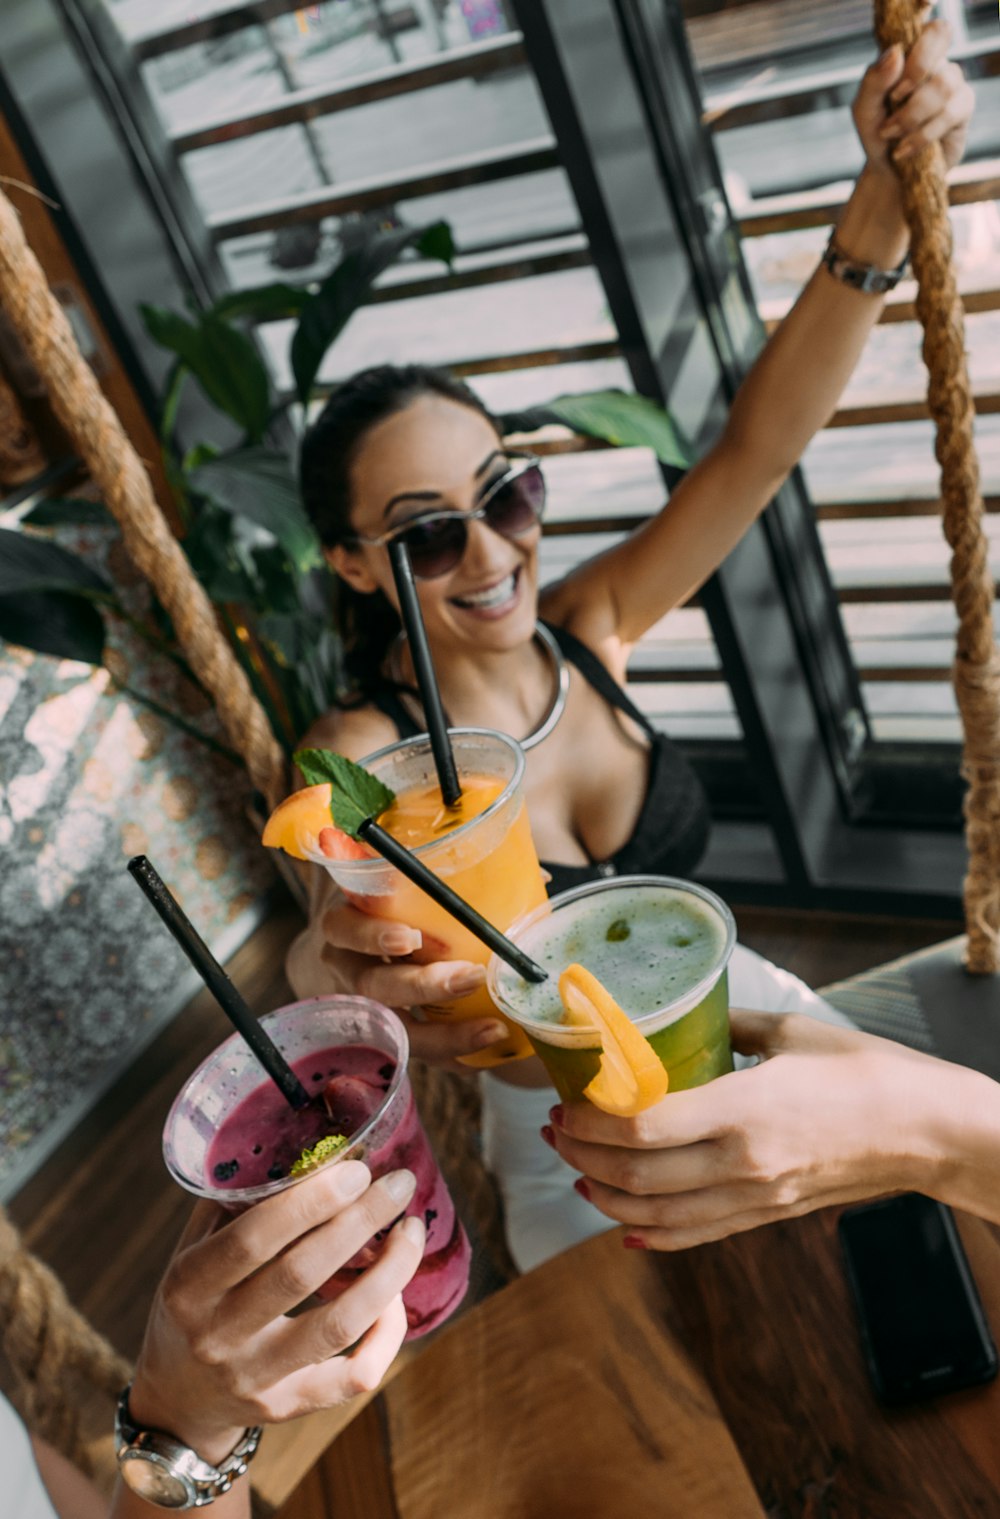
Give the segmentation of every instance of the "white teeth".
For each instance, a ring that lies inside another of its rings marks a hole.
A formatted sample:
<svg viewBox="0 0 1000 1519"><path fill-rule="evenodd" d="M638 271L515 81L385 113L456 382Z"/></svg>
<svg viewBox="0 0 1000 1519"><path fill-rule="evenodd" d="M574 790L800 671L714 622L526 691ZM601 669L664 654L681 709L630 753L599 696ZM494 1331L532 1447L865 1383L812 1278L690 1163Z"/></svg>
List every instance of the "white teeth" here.
<svg viewBox="0 0 1000 1519"><path fill-rule="evenodd" d="M488 590L456 599L460 605L471 607L489 609L503 604L513 596L515 589L516 575L513 573L503 581Z"/></svg>

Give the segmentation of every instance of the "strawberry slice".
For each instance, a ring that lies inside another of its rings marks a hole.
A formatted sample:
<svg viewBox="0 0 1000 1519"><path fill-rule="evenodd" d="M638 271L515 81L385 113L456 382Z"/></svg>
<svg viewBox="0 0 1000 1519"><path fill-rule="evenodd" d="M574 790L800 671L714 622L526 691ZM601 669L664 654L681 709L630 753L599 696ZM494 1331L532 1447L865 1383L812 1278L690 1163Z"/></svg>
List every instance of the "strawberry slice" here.
<svg viewBox="0 0 1000 1519"><path fill-rule="evenodd" d="M320 850L328 858L342 860L370 859L375 857L375 852L363 842L354 839L338 828L329 825L320 829L317 839Z"/></svg>

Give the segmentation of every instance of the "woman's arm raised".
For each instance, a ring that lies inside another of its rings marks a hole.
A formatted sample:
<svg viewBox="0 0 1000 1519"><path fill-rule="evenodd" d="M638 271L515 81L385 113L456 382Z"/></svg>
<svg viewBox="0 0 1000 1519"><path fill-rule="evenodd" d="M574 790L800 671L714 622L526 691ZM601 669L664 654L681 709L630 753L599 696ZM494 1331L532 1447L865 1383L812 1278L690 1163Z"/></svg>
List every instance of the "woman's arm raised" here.
<svg viewBox="0 0 1000 1519"><path fill-rule="evenodd" d="M612 669L624 663L619 645L632 645L654 622L696 590L738 542L832 413L882 308L882 297L851 289L820 266L765 349L736 396L726 429L710 453L689 472L664 509L622 544L584 566L546 594L545 612L603 652ZM904 63L900 49L891 49L865 72L854 105L854 120L866 154L866 165L836 227L837 246L851 260L891 270L902 260L908 239L898 181L888 155L909 155L927 142L940 141L949 167L961 158L974 97L959 68L946 60L950 32L942 21L929 24Z"/></svg>

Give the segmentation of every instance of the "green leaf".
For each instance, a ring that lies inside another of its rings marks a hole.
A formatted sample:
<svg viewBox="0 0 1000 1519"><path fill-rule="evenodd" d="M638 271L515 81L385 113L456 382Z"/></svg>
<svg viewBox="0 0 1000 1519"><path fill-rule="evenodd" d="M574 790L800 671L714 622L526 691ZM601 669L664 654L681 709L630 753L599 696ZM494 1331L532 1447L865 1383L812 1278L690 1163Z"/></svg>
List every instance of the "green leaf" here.
<svg viewBox="0 0 1000 1519"><path fill-rule="evenodd" d="M206 461L188 475L188 484L226 511L246 518L269 531L280 544L297 570L303 573L324 563L320 542L302 506L290 462L284 454L264 448L247 448Z"/></svg>
<svg viewBox="0 0 1000 1519"><path fill-rule="evenodd" d="M550 414L550 419L560 422L583 434L600 438L619 446L646 447L652 449L661 463L687 469L694 463L694 453L683 433L668 412L648 398L615 390L605 390L575 395L560 396L537 409Z"/></svg>
<svg viewBox="0 0 1000 1519"><path fill-rule="evenodd" d="M105 627L100 612L86 597L63 591L17 593L0 596L0 640L58 658L77 660L95 665L102 664L105 641Z"/></svg>
<svg viewBox="0 0 1000 1519"><path fill-rule="evenodd" d="M442 220L426 227L417 238L415 245L417 250L424 258L440 260L452 267L457 252L451 228L448 222Z"/></svg>
<svg viewBox="0 0 1000 1519"><path fill-rule="evenodd" d="M51 528L63 526L114 526L114 519L101 502L80 498L67 498L42 501L21 518L21 522L30 526Z"/></svg>
<svg viewBox="0 0 1000 1519"><path fill-rule="evenodd" d="M181 463L182 474L188 474L193 472L209 461L219 457L220 451L215 445L205 442L201 442L192 446L185 455Z"/></svg>
<svg viewBox="0 0 1000 1519"><path fill-rule="evenodd" d="M0 529L0 595L27 592L58 590L107 597L113 594L109 583L81 559L60 546L46 539L7 529Z"/></svg>
<svg viewBox="0 0 1000 1519"><path fill-rule="evenodd" d="M395 793L361 766L332 751L312 748L298 750L292 757L308 784L332 783L331 816L335 827L357 839L359 826L367 820L380 816L395 799Z"/></svg>
<svg viewBox="0 0 1000 1519"><path fill-rule="evenodd" d="M183 363L177 361L171 366L164 390L159 429L161 441L165 446L170 445L176 425L181 396L189 372Z"/></svg>
<svg viewBox="0 0 1000 1519"><path fill-rule="evenodd" d="M397 260L406 247L420 244L420 239L432 236L432 243L453 253L450 231L443 222L431 228L396 228L375 233L368 242L345 256L303 307L299 323L291 344L291 363L299 401L306 405L325 354L356 310L364 304L376 279ZM446 257L445 252L427 255Z"/></svg>
<svg viewBox="0 0 1000 1519"><path fill-rule="evenodd" d="M248 318L255 321L262 321L297 317L310 298L310 291L305 287L294 286L284 282L275 282L267 285L229 292L214 303L209 314L216 318L229 321L238 318Z"/></svg>
<svg viewBox="0 0 1000 1519"><path fill-rule="evenodd" d="M256 544L251 547L250 554L260 586L262 602L269 614L288 614L304 625L312 623L316 620L307 615L300 594L301 580L291 564L287 555L278 544Z"/></svg>
<svg viewBox="0 0 1000 1519"><path fill-rule="evenodd" d="M192 526L183 542L184 551L195 573L211 600L217 604L254 602L254 581L248 571L235 537L233 516L209 504L198 511Z"/></svg>
<svg viewBox="0 0 1000 1519"><path fill-rule="evenodd" d="M193 323L166 309L143 305L140 309L147 331L156 342L178 356L214 404L242 427L253 442L259 442L267 425L271 409L270 380L267 369L250 339L226 322L208 315Z"/></svg>

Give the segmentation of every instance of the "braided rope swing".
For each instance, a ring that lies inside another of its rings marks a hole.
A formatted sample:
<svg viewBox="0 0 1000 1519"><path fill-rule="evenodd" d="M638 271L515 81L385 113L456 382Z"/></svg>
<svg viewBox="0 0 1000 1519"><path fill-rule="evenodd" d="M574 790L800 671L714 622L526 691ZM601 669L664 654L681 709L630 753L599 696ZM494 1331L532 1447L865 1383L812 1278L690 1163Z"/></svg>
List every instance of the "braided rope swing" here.
<svg viewBox="0 0 1000 1519"><path fill-rule="evenodd" d="M120 528L127 552L155 590L172 621L179 642L195 674L208 691L230 743L243 756L252 783L273 808L287 792L284 757L244 672L219 628L213 607L158 505L147 472L75 340L68 318L48 287L46 277L25 238L17 212L6 195L0 192L0 304L45 384L52 409L72 441Z"/></svg>
<svg viewBox="0 0 1000 1519"><path fill-rule="evenodd" d="M988 542L983 527L984 508L973 436L974 404L965 355L964 314L952 264L952 242L945 163L940 145L935 143L896 166L911 236L911 259L917 283L916 311L924 330L923 355L929 374L928 407L936 429L935 453L941 468L942 528L952 551L950 579L959 622L952 676L964 734L962 773L968 784L964 805L969 862L963 890L967 935L966 968L977 975L1000 970L1000 656L994 635L993 610L995 587L988 561ZM922 0L875 0L875 29L881 49L899 43L907 53L920 36Z"/></svg>
<svg viewBox="0 0 1000 1519"><path fill-rule="evenodd" d="M62 1287L52 1271L26 1249L16 1228L0 1209L0 1347L16 1378L15 1399L27 1424L85 1471L93 1470L89 1447L81 1434L80 1401L75 1395L74 1380L80 1380L115 1399L130 1376L130 1366L69 1302Z"/></svg>

